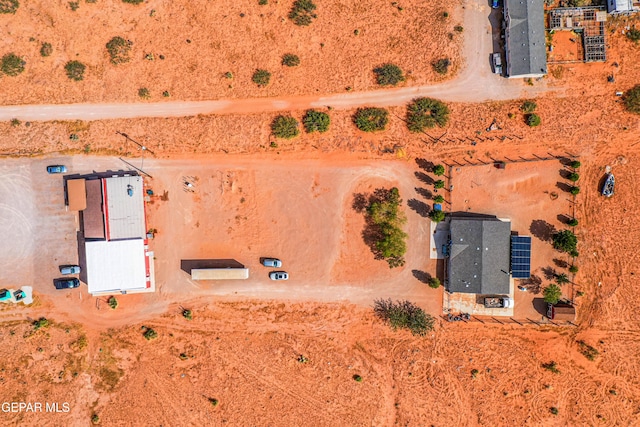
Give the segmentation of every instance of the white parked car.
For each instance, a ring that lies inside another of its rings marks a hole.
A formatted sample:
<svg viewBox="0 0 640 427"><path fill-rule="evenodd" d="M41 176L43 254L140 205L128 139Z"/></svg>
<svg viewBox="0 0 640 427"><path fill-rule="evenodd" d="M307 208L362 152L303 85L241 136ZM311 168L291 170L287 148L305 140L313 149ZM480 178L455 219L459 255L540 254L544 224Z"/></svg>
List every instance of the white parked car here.
<svg viewBox="0 0 640 427"><path fill-rule="evenodd" d="M281 271L275 271L268 274L271 280L279 281L284 280L288 280L289 277L287 272Z"/></svg>
<svg viewBox="0 0 640 427"><path fill-rule="evenodd" d="M281 268L282 264L281 260L274 258L263 258L262 263L263 266L268 267L277 268Z"/></svg>

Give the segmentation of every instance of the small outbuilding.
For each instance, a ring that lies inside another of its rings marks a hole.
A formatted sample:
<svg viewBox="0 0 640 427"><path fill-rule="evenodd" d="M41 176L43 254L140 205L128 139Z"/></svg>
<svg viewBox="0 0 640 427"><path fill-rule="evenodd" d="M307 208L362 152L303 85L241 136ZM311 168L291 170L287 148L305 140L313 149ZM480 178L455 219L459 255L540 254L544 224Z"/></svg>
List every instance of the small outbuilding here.
<svg viewBox="0 0 640 427"><path fill-rule="evenodd" d="M551 320L560 321L564 321L573 322L575 319L575 307L571 304L567 302L559 302L555 304L548 303L547 312L547 317Z"/></svg>

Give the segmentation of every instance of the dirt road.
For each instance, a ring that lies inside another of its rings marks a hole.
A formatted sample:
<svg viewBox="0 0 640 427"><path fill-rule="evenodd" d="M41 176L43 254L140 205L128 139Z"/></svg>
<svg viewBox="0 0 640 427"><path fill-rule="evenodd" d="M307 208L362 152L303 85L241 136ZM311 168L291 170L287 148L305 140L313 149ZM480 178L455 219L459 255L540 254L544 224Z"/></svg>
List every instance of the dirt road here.
<svg viewBox="0 0 640 427"><path fill-rule="evenodd" d="M482 102L490 100L506 100L532 96L550 90L542 83L527 87L520 79L510 80L492 74L489 59L500 33L493 32L491 22L500 22L486 2L466 1L464 5L464 40L463 53L466 63L459 75L452 80L441 84L362 92L345 93L323 96L308 96L205 101L183 101L133 104L125 103L48 105L21 105L0 107L0 120L6 121L15 118L26 121L73 120L94 120L142 117L179 117L203 114L242 114L296 110L330 106L337 109L348 109L368 105L388 106L401 105L416 97L427 96L454 102Z"/></svg>

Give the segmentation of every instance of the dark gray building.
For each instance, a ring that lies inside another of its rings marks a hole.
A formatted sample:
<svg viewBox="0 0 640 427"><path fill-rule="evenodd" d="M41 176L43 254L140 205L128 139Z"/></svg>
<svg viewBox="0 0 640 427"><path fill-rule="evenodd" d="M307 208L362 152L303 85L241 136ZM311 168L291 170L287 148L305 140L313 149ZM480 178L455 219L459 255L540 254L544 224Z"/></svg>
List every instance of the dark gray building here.
<svg viewBox="0 0 640 427"><path fill-rule="evenodd" d="M509 294L510 273L510 246L511 224L493 217L452 217L450 224L451 245L447 268L447 291L456 292L482 294Z"/></svg>
<svg viewBox="0 0 640 427"><path fill-rule="evenodd" d="M547 74L544 14L543 0L504 0L505 38L506 76L514 78L541 77Z"/></svg>

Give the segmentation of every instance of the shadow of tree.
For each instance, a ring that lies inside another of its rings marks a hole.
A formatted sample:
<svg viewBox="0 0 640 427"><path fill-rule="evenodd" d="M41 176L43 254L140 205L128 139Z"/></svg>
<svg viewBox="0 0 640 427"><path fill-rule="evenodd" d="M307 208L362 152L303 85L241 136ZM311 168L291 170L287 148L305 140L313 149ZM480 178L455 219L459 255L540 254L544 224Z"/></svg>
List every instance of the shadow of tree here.
<svg viewBox="0 0 640 427"><path fill-rule="evenodd" d="M421 282L425 284L429 284L429 280L433 277L428 273L420 270L412 270L412 273L415 278Z"/></svg>
<svg viewBox="0 0 640 427"><path fill-rule="evenodd" d="M545 279L550 280L556 279L555 278L557 273L555 269L553 267L549 266L550 267L546 267L542 268L542 271L545 277Z"/></svg>
<svg viewBox="0 0 640 427"><path fill-rule="evenodd" d="M531 234L543 241L548 242L552 240L553 235L556 231L555 227L549 223L543 220L535 220L531 222L530 230Z"/></svg>
<svg viewBox="0 0 640 427"><path fill-rule="evenodd" d="M565 192L570 192L573 187L574 186L567 184L569 183L561 182L557 182L556 185L556 187Z"/></svg>
<svg viewBox="0 0 640 427"><path fill-rule="evenodd" d="M539 294L541 291L542 280L539 276L535 275L532 274L529 279L522 281L521 286L525 288L529 292L533 293L534 294Z"/></svg>
<svg viewBox="0 0 640 427"><path fill-rule="evenodd" d="M431 210L429 206L425 203L419 200L415 199L409 199L407 203L407 204L410 208L421 216L427 218Z"/></svg>
<svg viewBox="0 0 640 427"><path fill-rule="evenodd" d="M544 316L546 316L547 312L547 302L545 302L543 298L534 298L532 303L535 310L540 314Z"/></svg>
<svg viewBox="0 0 640 427"><path fill-rule="evenodd" d="M431 172L434 166L434 163L425 159L421 158L416 158L416 164L422 169L426 171Z"/></svg>
<svg viewBox="0 0 640 427"><path fill-rule="evenodd" d="M436 182L435 181L432 177L422 172L418 171L414 173L417 179L424 183L428 185L432 185Z"/></svg>
<svg viewBox="0 0 640 427"><path fill-rule="evenodd" d="M367 194L363 193L354 193L353 198L352 208L358 213L362 213L366 210L367 204L368 206Z"/></svg>
<svg viewBox="0 0 640 427"><path fill-rule="evenodd" d="M553 259L553 261L558 268L560 268L565 269L569 267L569 263L564 260L558 259Z"/></svg>
<svg viewBox="0 0 640 427"><path fill-rule="evenodd" d="M568 179L572 172L572 171L565 169L560 169L559 172L560 176L565 179Z"/></svg>
<svg viewBox="0 0 640 427"><path fill-rule="evenodd" d="M568 224L568 223L572 218L566 215L562 214L558 214L557 217L558 221L562 222L560 223Z"/></svg>
<svg viewBox="0 0 640 427"><path fill-rule="evenodd" d="M431 200L433 197L433 193L429 190L424 188L418 187L415 188L416 193L429 200Z"/></svg>

